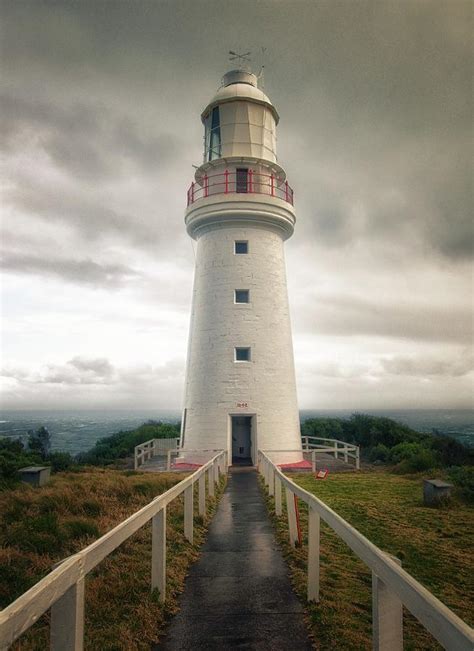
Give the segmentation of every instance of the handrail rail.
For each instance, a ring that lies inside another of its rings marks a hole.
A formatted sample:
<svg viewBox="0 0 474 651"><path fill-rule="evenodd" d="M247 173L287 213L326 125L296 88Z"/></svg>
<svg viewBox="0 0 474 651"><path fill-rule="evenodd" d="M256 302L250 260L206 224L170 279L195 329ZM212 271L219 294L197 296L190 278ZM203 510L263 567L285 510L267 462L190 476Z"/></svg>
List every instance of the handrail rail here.
<svg viewBox="0 0 474 651"><path fill-rule="evenodd" d="M265 174L249 169L244 177L240 177L236 171L225 169L224 172L208 175L203 175L198 183L192 182L187 193L187 205L188 207L196 201L200 199L219 194L260 194L267 195L281 199L294 206L294 191L286 180L282 181L275 174ZM268 187L268 191L264 189Z"/></svg>
<svg viewBox="0 0 474 651"><path fill-rule="evenodd" d="M282 515L281 500L281 490L282 484L286 488L290 541L296 545L296 511L293 496L297 496L309 506L308 559L308 600L319 601L319 519L322 518L331 528L372 571L373 577L374 642L373 648L382 651L390 651L403 647L401 608L397 602L397 598L440 643L449 651L472 651L474 640L474 630L469 626L407 572L401 568L398 562L381 550L318 498L300 487L287 477L282 472L263 451L258 450L258 468L263 475L270 494L275 496L275 508L277 515Z"/></svg>
<svg viewBox="0 0 474 651"><path fill-rule="evenodd" d="M329 452L333 453L335 459L339 459L339 453L343 453L343 459L345 463L349 463L349 458L354 459L356 469L360 470L360 447L354 444L351 444L337 439L309 436L304 435L302 438L303 451L312 451L313 462L313 466L315 465L314 458L315 453ZM313 442L315 441L331 442L334 444L329 448Z"/></svg>
<svg viewBox="0 0 474 651"><path fill-rule="evenodd" d="M161 439L157 438L151 439L138 445L134 449L134 469L136 470L146 461L155 456L157 443L167 441L175 441L177 450L179 446L180 437L174 437L169 439Z"/></svg>
<svg viewBox="0 0 474 651"><path fill-rule="evenodd" d="M220 473L224 473L227 466L227 451L219 451L206 463L190 475L137 511L108 532L79 552L65 559L51 572L0 612L0 649L4 651L42 616L47 609L52 608L51 627L51 647L53 651L81 651L83 646L84 608L84 580L86 575L121 544L149 521L153 519L152 534L152 571L151 588L158 588L160 601L166 601L166 506L184 492L184 533L189 542L193 543L193 491L195 482L199 483L199 514L204 515L206 511L206 500L205 479L208 472L208 493L213 497Z"/></svg>

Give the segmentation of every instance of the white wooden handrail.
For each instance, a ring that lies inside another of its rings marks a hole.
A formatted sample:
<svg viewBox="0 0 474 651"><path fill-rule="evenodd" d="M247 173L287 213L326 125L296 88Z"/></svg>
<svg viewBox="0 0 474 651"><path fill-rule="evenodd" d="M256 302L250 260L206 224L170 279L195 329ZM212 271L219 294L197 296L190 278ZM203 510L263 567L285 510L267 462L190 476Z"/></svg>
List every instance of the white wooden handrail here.
<svg viewBox="0 0 474 651"><path fill-rule="evenodd" d="M206 511L205 477L208 472L208 494L215 495L215 485L227 467L227 451L219 451L207 462L189 476L153 500L86 548L64 560L49 574L0 612L0 650L6 651L12 643L38 620L51 607L51 650L56 651L83 651L84 610L84 578L92 569L146 523L152 519L151 589L159 589L159 599L163 602L166 598L166 506L184 492L185 497L184 518L184 534L192 544L193 538L193 504L194 484L198 481L199 493L199 514L204 515Z"/></svg>
<svg viewBox="0 0 474 651"><path fill-rule="evenodd" d="M177 451L179 447L179 437L174 437L170 439L151 439L134 447L134 469L137 470L145 462L157 454L157 447L160 447L160 444L168 444L164 446L166 450L173 450Z"/></svg>
<svg viewBox="0 0 474 651"><path fill-rule="evenodd" d="M356 469L360 470L360 450L359 446L336 439L311 436L302 436L303 451L311 451L315 453L333 453L335 459L339 459L339 454L343 454L343 459L345 463L349 463L349 458L354 459ZM328 442L333 444L331 446L327 446ZM317 441L324 442L322 443L317 443Z"/></svg>
<svg viewBox="0 0 474 651"><path fill-rule="evenodd" d="M275 510L278 516L282 514L281 491L283 485L287 495L290 541L296 545L296 515L293 507L295 495L308 505L308 583L307 588L308 600L319 601L319 551L320 517L324 520L372 571L374 589L373 598L374 631L373 649L380 651L398 651L403 648L402 623L399 604L400 601L444 647L450 651L473 651L474 635L473 629L464 622L409 574L399 566L399 559L395 560L378 548L317 497L300 487L287 477L280 470L263 451L258 451L258 467L264 478L270 494L275 495Z"/></svg>

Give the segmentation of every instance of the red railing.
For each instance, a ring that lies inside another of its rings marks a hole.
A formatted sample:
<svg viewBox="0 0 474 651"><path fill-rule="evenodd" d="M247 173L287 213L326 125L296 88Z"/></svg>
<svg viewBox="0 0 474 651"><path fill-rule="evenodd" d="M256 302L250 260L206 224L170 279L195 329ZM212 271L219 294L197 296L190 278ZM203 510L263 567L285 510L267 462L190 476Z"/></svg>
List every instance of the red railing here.
<svg viewBox="0 0 474 651"><path fill-rule="evenodd" d="M187 205L189 206L199 199L218 194L245 194L249 193L256 194L262 194L280 198L292 205L294 204L294 194L293 189L289 186L287 181L281 182L277 176L259 173L255 172L251 169L243 171L230 171L226 169L223 173L203 176L200 183L193 182L190 187L187 194Z"/></svg>

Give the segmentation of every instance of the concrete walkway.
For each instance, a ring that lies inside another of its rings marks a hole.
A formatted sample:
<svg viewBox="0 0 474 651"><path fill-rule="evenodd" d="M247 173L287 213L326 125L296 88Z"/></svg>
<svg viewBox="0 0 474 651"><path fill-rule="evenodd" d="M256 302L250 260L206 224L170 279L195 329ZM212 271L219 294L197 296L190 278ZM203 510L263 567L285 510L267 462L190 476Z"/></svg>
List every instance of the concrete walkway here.
<svg viewBox="0 0 474 651"><path fill-rule="evenodd" d="M292 651L304 651L312 649L303 619L302 607L292 590L286 564L278 548L257 481L257 474L254 469L240 468L231 472L227 486L209 529L208 537L199 559L191 568L180 603L181 609L169 625L162 643L154 648L166 651L241 649Z"/></svg>

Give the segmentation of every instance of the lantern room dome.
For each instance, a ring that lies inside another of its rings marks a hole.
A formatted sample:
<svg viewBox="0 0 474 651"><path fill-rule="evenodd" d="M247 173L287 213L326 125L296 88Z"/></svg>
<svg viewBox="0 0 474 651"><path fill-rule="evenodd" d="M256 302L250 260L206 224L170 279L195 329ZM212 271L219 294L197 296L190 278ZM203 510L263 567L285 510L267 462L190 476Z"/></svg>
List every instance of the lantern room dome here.
<svg viewBox="0 0 474 651"><path fill-rule="evenodd" d="M255 85L257 80L256 76L250 73L244 73L248 78L243 79L242 75L243 71L231 71L224 76L224 85L217 92L201 114L201 119L204 121L214 107L228 102L237 101L250 101L268 107L273 114L276 124L278 124L279 118L277 111L265 93ZM238 77L236 73L241 73Z"/></svg>

